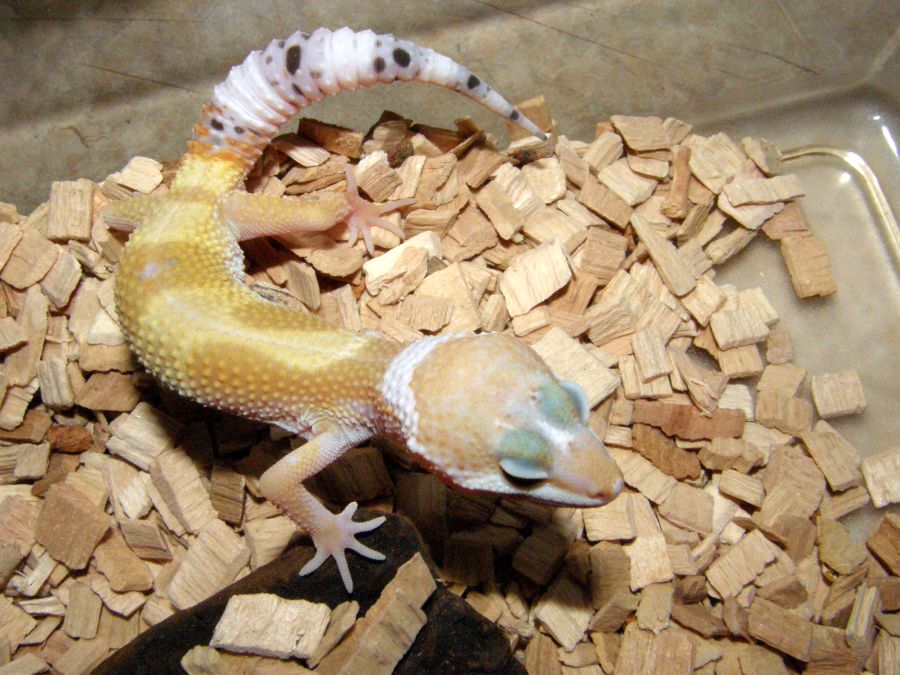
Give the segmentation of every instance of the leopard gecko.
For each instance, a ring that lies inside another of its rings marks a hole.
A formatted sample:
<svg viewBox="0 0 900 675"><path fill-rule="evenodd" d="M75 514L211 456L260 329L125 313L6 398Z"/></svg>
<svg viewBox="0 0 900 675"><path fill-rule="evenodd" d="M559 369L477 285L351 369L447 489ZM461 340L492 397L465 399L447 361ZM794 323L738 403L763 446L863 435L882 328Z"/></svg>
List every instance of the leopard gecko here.
<svg viewBox="0 0 900 675"><path fill-rule="evenodd" d="M310 34L299 32L252 53L214 89L168 191L109 204L106 217L111 225L133 230L123 252L115 278L115 303L124 333L143 366L168 387L207 406L276 425L308 440L272 465L260 478L259 490L311 537L317 552L299 572L307 575L334 556L348 593L354 588L344 552L350 550L376 561L385 557L360 542L356 536L380 526L384 517L354 522L355 502L338 514L328 511L302 484L358 443L376 438L409 451L415 460L455 489L579 507L602 505L616 496L623 486L620 470L587 424L588 403L580 387L557 377L528 345L507 334L456 334L427 337L405 346L373 334L337 329L312 316L260 297L244 284L240 240L295 231L323 231L344 220L354 237L362 235L371 251L370 227L398 228L380 215L410 202L369 203L359 196L350 170L347 193L320 193L297 200L245 193L242 182L270 139L294 113L328 95L375 84L415 79L456 90L542 138L540 130L484 81L446 56L390 35L319 28Z"/></svg>

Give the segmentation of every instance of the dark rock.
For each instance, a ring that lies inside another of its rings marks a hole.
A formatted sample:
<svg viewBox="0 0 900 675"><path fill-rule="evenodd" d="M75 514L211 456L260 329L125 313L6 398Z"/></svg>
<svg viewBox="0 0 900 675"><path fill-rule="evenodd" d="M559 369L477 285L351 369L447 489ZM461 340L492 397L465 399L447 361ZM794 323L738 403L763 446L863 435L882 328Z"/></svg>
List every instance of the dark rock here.
<svg viewBox="0 0 900 675"><path fill-rule="evenodd" d="M197 605L178 613L144 633L114 654L94 670L94 674L160 675L166 673L181 673L180 660L187 651L197 645L207 645L230 597L235 594L272 593L284 598L326 603L332 608L349 599L333 560L311 575L301 578L297 572L313 553L311 546L296 546L289 549L279 558ZM467 603L439 586L423 608L429 618L409 651L397 666L396 673L525 673L524 669L511 653L506 639L500 629L472 609ZM390 515L383 525L361 540L387 556L384 562L372 562L350 552L348 559L355 586L352 598L359 602L361 617L371 607L401 565L423 548L418 534L406 518ZM375 514L362 512L356 519L372 518Z"/></svg>

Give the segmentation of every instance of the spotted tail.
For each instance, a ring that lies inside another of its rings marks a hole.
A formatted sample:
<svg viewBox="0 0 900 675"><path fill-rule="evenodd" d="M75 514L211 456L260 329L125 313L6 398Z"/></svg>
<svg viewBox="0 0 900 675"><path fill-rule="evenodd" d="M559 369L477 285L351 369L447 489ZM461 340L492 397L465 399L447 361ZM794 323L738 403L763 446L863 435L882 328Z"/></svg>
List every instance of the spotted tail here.
<svg viewBox="0 0 900 675"><path fill-rule="evenodd" d="M462 93L542 139L544 134L502 96L465 67L434 51L388 35L377 35L369 29L358 33L346 27L333 31L321 27L310 34L297 32L284 40L274 40L264 50L251 52L241 65L232 68L226 80L215 87L212 102L205 107L200 122L194 129L194 143L208 153L228 153L248 169L283 124L301 109L329 95L398 80L413 80L440 85Z"/></svg>

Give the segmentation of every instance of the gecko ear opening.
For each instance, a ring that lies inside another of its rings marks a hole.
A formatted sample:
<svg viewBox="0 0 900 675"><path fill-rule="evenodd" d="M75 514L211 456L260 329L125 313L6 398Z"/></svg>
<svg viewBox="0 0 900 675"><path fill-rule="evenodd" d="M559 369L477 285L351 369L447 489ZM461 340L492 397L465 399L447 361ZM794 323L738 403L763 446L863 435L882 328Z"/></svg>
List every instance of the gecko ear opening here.
<svg viewBox="0 0 900 675"><path fill-rule="evenodd" d="M589 402L584 391L579 385L574 382L566 380L561 380L560 384L565 391L569 394L579 414L580 419L582 423L587 423L590 410Z"/></svg>
<svg viewBox="0 0 900 675"><path fill-rule="evenodd" d="M504 473L514 482L527 481L537 481L549 478L549 472L538 463L523 457L507 457L500 460L499 464Z"/></svg>

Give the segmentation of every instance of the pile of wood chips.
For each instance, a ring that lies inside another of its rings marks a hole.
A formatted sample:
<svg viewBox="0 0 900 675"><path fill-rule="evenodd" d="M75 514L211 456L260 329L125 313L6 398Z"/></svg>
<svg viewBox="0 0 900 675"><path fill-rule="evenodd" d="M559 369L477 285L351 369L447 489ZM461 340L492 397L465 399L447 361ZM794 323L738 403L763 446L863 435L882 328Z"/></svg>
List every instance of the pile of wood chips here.
<svg viewBox="0 0 900 675"><path fill-rule="evenodd" d="M796 176L777 174L777 154L764 139L693 136L689 125L673 119L614 116L588 144L560 136L545 144L512 130L514 145L502 152L467 119L454 131L416 125L388 112L367 135L309 120L272 142L247 182L248 190L279 196L345 189L344 166L353 160L359 186L375 201L416 197L417 204L394 216L408 234L404 242L380 228L374 238L384 254L368 260L361 242L348 248L344 232L248 242L248 281L262 293L350 329L376 330L400 342L457 330L510 331L532 345L561 376L582 385L591 403L590 423L621 466L629 489L608 506L590 509L553 508L455 493L401 459L371 447L359 448L314 479L316 490L337 505L353 500L409 515L422 532L449 588L507 633L512 647L531 673L660 673L899 672L900 652L900 515L886 513L863 544L839 520L870 503L877 508L900 500L900 450L865 458L825 420L862 412L867 404L855 370L810 375L811 402L799 394L808 372L793 362L791 340L762 291L716 284L715 270L762 232L779 243L795 290L803 298L836 292L824 244L809 231L796 201L803 191ZM259 495L257 476L286 450L287 438L264 427L209 413L156 388L135 362L117 324L111 280L124 238L106 227L101 214L108 201L165 190L174 168L140 156L98 185L86 180L53 183L49 200L26 217L0 203L0 400L0 659L0 673L85 672L148 628L276 558L295 535L294 526ZM210 646L197 646L182 662L190 672L253 671L277 659L304 659L310 668L323 661L348 630L363 623L351 601L335 609L264 595L233 597ZM521 106L543 129L553 128L542 98ZM421 592L423 564L394 582ZM393 654L382 655L389 671L415 634Z"/></svg>

